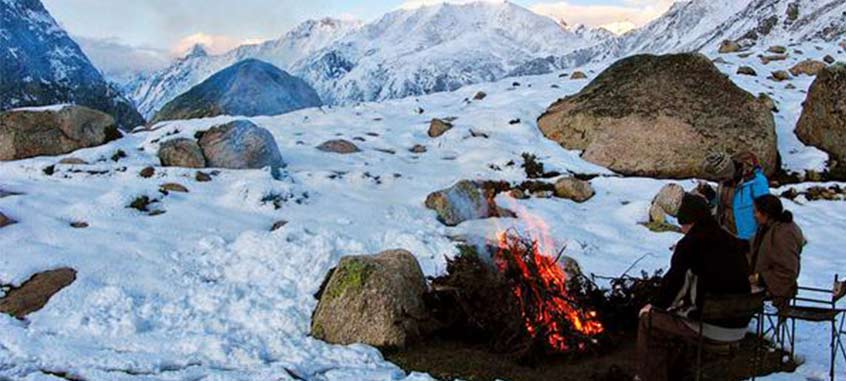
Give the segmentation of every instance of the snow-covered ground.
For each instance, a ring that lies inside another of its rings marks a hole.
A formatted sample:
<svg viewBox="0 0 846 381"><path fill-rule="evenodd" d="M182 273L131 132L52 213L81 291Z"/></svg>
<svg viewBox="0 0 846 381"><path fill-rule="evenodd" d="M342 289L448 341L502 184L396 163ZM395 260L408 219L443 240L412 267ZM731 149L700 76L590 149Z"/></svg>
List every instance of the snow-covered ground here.
<svg viewBox="0 0 846 381"><path fill-rule="evenodd" d="M650 200L666 181L617 177L542 137L534 120L557 98L574 93L589 82L560 78L555 74L466 87L455 92L340 108L310 109L275 117L250 118L272 132L289 167L282 180L273 180L268 172L223 170L210 182L195 182L193 169L159 168L149 180L137 175L144 166L157 165L157 141L194 134L233 117L161 123L153 131L134 134L105 146L78 151L70 155L90 161L90 166L58 165L52 177L41 171L61 158L47 157L0 163L0 189L22 193L0 199L0 211L20 222L0 230L0 283L18 284L37 272L68 265L78 271L78 279L25 321L0 315L0 379L58 380L44 372L64 372L90 380L293 380L428 380L426 375L408 374L384 360L378 351L365 345L335 346L308 337L310 317L316 302L313 296L327 271L343 256L403 247L414 253L428 276L444 271L445 257L456 253L452 236L492 237L496 231L512 226L527 229L527 217L540 217L547 223L556 246L568 244L567 254L579 261L586 272L617 276L643 255L634 271L667 267L670 247L680 236L672 233L656 234L637 224L645 219ZM501 194L497 202L518 212L518 218L469 221L454 228L445 228L423 204L426 195L462 179L523 180L522 152L536 153L550 171L601 174L592 183L598 194L583 205L560 199L515 200ZM779 146L787 166L795 170L822 167L827 155L802 145L792 133L810 78L793 79L794 91L765 78L769 71L792 66L795 60L835 53L833 47L818 51L811 45L800 47L806 54L763 67L754 55L745 59L728 54L720 68L751 93L770 92L781 108L777 116ZM845 269L846 203L821 201L799 204L786 201L810 241L803 255L801 283L828 287L836 271ZM827 374L827 327L799 324L798 352L806 361L797 374L775 375L766 380L824 379ZM357 143L363 152L347 155L325 153L314 148L323 141L342 137ZM454 128L436 140L427 137L428 122L434 117L457 117ZM161 200L151 207L167 212L154 217L125 207L140 194ZM186 185L191 193L159 194L157 188L168 181ZM755 67L760 77L735 76L739 63ZM428 153L414 154L408 150L417 143L428 147ZM290 224L270 233L271 224L284 218ZM483 101L468 101L479 89L489 94ZM119 148L129 156L115 163L110 158ZM69 223L84 220L91 227L74 230ZM471 137L470 129L490 135L489 139ZM286 200L278 210L264 199ZM593 78L601 67L582 68ZM103 170L107 174L85 174L75 170Z"/></svg>

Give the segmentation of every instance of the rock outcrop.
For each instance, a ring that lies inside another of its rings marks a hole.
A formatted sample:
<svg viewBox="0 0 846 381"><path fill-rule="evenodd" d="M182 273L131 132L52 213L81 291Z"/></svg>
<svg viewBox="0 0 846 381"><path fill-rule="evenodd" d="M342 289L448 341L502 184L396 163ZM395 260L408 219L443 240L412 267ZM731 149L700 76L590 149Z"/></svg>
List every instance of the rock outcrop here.
<svg viewBox="0 0 846 381"><path fill-rule="evenodd" d="M335 344L345 344L362 343L382 348L389 347L405 347L421 336L421 325L428 313L422 297L427 288L423 273L415 257L406 250L391 250L374 255L352 256L343 257L336 268L331 272L319 297L319 302L312 319L311 332L314 337Z"/></svg>
<svg viewBox="0 0 846 381"><path fill-rule="evenodd" d="M121 137L114 119L107 114L86 107L66 105L53 107L13 110L0 113L0 160L14 160L46 155L61 155L80 149L101 145Z"/></svg>
<svg viewBox="0 0 846 381"><path fill-rule="evenodd" d="M557 101L539 118L538 125L544 135L567 149L581 150L584 159L625 175L667 178L709 178L700 165L707 155L715 149L733 154L742 151L751 151L759 157L767 173L771 174L777 167L778 156L773 115L765 104L737 86L718 70L707 57L697 54L677 54L663 56L641 55L626 58L615 63L597 77L579 93Z"/></svg>
<svg viewBox="0 0 846 381"><path fill-rule="evenodd" d="M846 158L846 110L846 69L846 65L838 63L820 71L810 88L803 107L803 111L796 128L796 133L800 140L806 144L814 146L829 153L835 161L842 163ZM838 164L841 168L844 164Z"/></svg>

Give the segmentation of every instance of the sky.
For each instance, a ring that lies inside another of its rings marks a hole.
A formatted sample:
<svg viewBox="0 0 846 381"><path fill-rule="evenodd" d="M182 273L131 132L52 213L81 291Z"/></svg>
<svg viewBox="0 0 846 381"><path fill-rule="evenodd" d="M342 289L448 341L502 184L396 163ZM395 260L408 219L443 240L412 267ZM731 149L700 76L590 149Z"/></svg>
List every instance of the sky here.
<svg viewBox="0 0 846 381"><path fill-rule="evenodd" d="M377 0L359 1L337 0L61 0L41 0L54 17L80 44L94 62L108 65L107 71L135 70L139 68L146 70L162 67L174 57L181 56L196 43L202 43L210 53L218 54L245 43L254 43L277 38L304 20L327 17L348 18L371 21L390 11L435 3L440 3L445 0ZM516 4L567 23L601 26L618 33L640 26L657 17L667 10L675 0L511 0ZM110 59L115 55L132 59ZM450 0L450 2L465 2L468 0Z"/></svg>

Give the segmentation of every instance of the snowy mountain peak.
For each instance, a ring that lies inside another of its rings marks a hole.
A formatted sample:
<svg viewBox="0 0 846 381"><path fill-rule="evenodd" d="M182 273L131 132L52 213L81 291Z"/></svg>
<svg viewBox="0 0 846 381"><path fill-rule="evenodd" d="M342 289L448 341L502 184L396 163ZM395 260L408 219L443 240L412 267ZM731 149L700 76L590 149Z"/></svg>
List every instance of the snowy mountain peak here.
<svg viewBox="0 0 846 381"><path fill-rule="evenodd" d="M208 56L208 52L202 44L195 44L191 49L184 57L183 59L188 59L193 58L204 57Z"/></svg>

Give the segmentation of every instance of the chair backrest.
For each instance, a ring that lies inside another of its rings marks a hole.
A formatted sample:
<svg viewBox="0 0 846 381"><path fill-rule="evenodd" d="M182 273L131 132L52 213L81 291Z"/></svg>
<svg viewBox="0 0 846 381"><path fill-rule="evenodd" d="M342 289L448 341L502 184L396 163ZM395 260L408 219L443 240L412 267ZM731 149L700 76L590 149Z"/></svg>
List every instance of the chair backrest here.
<svg viewBox="0 0 846 381"><path fill-rule="evenodd" d="M842 281L839 280L839 275L835 275L835 278L832 293L832 297L833 303L836 303L846 295L846 280Z"/></svg>
<svg viewBox="0 0 846 381"><path fill-rule="evenodd" d="M718 294L706 294L704 298L701 313L701 319L706 320L741 319L745 319L750 318L763 309L765 296L765 292L757 292L755 293L731 294L716 295Z"/></svg>
<svg viewBox="0 0 846 381"><path fill-rule="evenodd" d="M842 281L839 280L839 275L835 275L833 285L831 289L826 289L810 287L798 287L799 294L791 300L791 304L796 306L802 303L802 305L824 305L833 308L839 300L846 296L846 280Z"/></svg>

